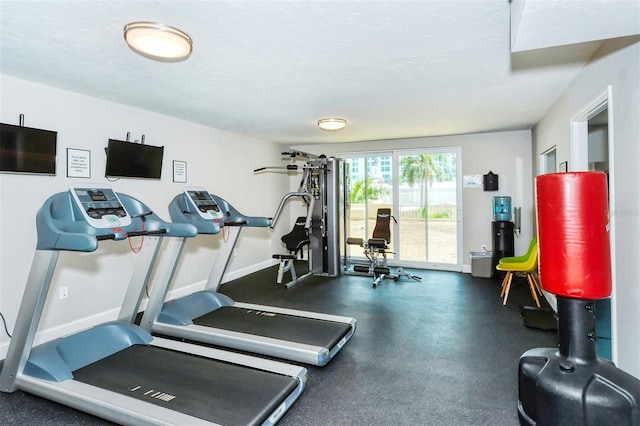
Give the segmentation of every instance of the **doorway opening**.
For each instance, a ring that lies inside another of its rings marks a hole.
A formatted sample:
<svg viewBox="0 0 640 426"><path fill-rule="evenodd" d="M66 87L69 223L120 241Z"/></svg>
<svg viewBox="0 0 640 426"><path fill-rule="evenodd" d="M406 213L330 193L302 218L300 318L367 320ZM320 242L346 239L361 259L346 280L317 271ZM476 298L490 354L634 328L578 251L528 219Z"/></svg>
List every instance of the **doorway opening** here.
<svg viewBox="0 0 640 426"><path fill-rule="evenodd" d="M540 168L541 174L554 173L557 171L557 161L556 148L554 145L553 147L542 153L540 157Z"/></svg>
<svg viewBox="0 0 640 426"><path fill-rule="evenodd" d="M609 211L615 211L613 192L614 194L613 180L609 178L613 172L612 168L613 148L613 114L610 107L612 91L610 85L607 90L583 109L580 113L573 117L571 125L572 133L571 157L572 159L572 171L600 171L607 174L609 187ZM612 293L610 298L596 300L596 347L598 356L617 362L616 337L615 308L616 290L615 267L615 238L616 232L615 217L609 216L612 275Z"/></svg>

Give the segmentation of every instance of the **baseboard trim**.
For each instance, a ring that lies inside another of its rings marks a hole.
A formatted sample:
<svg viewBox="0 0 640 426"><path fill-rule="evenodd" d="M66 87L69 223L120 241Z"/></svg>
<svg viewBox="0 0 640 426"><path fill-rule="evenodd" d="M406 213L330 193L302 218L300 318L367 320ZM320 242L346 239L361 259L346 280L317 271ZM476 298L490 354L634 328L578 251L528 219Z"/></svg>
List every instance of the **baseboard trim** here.
<svg viewBox="0 0 640 426"><path fill-rule="evenodd" d="M262 262L255 264L233 271L227 273L223 276L222 281L223 284L230 281L243 277L247 275L267 268L275 265L279 263L277 260L269 259Z"/></svg>

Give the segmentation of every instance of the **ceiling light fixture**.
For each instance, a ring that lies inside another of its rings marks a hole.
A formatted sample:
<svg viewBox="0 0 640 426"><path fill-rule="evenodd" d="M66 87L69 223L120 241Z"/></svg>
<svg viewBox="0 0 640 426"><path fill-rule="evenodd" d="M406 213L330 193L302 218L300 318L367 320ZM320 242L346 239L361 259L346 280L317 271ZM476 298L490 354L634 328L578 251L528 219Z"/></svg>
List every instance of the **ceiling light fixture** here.
<svg viewBox="0 0 640 426"><path fill-rule="evenodd" d="M176 28L163 24L151 22L132 22L124 26L124 38L131 49L144 56L151 59L163 61L180 61L185 59L191 54L193 47L192 39L184 32Z"/></svg>
<svg viewBox="0 0 640 426"><path fill-rule="evenodd" d="M318 120L318 127L323 130L328 131L338 131L343 129L346 127L347 121L341 118L326 118Z"/></svg>

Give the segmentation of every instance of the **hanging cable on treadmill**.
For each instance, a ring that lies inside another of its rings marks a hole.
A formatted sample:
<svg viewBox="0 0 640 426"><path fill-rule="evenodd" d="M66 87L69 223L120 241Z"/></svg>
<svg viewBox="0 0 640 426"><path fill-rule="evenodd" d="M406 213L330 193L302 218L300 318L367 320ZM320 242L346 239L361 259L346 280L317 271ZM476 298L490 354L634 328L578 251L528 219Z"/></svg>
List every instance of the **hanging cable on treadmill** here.
<svg viewBox="0 0 640 426"><path fill-rule="evenodd" d="M144 212L136 215L130 216L133 218L140 218L142 222L141 231L141 238L139 247L137 249L133 247L131 242L131 238L129 235L128 239L128 243L130 248L134 254L138 254L141 250L143 246L144 240L144 235L146 219L146 216L150 215L154 212L150 211L147 211L149 212Z"/></svg>
<svg viewBox="0 0 640 426"><path fill-rule="evenodd" d="M223 240L225 243L229 240L231 232L231 227L225 226L224 225L225 224L229 224L231 223L230 219L231 215L229 211L227 211L226 214L226 223L225 221L221 229L222 233Z"/></svg>
<svg viewBox="0 0 640 426"><path fill-rule="evenodd" d="M9 333L6 320L3 314L0 311L0 318L2 319L4 327L5 332L10 339L13 336Z"/></svg>

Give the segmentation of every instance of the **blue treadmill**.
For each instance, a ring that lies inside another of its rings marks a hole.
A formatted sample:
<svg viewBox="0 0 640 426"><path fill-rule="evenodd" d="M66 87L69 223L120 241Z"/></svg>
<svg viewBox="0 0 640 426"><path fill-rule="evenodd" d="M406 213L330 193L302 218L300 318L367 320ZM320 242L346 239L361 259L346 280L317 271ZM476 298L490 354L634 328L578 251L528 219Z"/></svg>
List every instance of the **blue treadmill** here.
<svg viewBox="0 0 640 426"><path fill-rule="evenodd" d="M127 195L115 193L109 186L101 184L71 185L69 191L52 195L38 211L36 218L38 237L36 250L8 352L0 378L0 391L11 392L19 389L121 424L140 425L271 425L276 423L299 396L305 387L307 372L305 368L172 340L157 338L133 324L163 237L189 238L198 233L194 225L165 222L140 201ZM144 236L144 245L137 257L134 270L118 319L33 347L35 338L60 251L93 252L104 240L121 241L133 236Z"/></svg>
<svg viewBox="0 0 640 426"><path fill-rule="evenodd" d="M292 309L237 302L217 291L232 254L242 227L270 227L271 219L264 217L251 217L243 215L225 200L200 187L188 187L171 201L168 209L173 223L187 223L195 226L199 234L217 234L225 227L233 227L238 231L231 233L227 241L221 245L203 290L178 299L165 301L177 265L180 259L186 238L175 238L168 244L154 281L148 303L140 324L144 329L157 334L236 349L321 366L326 365L355 333L356 323L355 318Z"/></svg>

